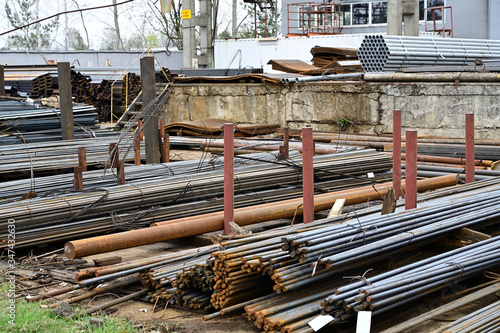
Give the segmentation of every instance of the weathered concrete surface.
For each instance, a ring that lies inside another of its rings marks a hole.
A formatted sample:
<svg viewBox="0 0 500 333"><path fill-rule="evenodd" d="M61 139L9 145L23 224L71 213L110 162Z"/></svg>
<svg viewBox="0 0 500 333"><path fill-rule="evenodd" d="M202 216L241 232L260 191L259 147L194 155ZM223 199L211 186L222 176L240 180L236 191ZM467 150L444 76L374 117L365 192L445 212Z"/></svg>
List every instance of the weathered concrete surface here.
<svg viewBox="0 0 500 333"><path fill-rule="evenodd" d="M337 123L342 117L350 119L352 123L345 131L368 133L392 133L392 110L397 108L402 110L402 118L403 130L418 130L420 135L435 135L453 137L464 137L465 113L475 113L476 138L500 139L500 131L496 131L500 123L500 83L388 83L344 82L315 82L305 84L280 85L268 84L215 84L173 85L172 94L164 108L162 116L169 122L193 120L207 118L219 118L237 122L276 123L294 128L300 128L306 124L313 124L314 130L339 131Z"/></svg>

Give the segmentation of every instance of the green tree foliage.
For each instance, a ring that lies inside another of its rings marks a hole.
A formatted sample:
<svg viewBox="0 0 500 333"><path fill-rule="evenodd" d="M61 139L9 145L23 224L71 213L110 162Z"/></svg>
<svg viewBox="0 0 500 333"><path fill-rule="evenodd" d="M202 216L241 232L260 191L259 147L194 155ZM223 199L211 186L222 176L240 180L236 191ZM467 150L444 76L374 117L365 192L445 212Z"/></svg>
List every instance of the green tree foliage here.
<svg viewBox="0 0 500 333"><path fill-rule="evenodd" d="M57 17L47 23L39 23L25 27L20 29L18 33L14 33L9 36L9 46L24 49L34 50L49 49L53 41L53 36L54 36L59 24L59 19ZM7 0L5 4L5 11L8 19L12 26L18 28L38 20L39 18L39 0Z"/></svg>
<svg viewBox="0 0 500 333"><path fill-rule="evenodd" d="M85 43L83 38L81 34L77 29L73 28L69 28L67 32L68 42L70 47L75 50L88 50L88 46Z"/></svg>

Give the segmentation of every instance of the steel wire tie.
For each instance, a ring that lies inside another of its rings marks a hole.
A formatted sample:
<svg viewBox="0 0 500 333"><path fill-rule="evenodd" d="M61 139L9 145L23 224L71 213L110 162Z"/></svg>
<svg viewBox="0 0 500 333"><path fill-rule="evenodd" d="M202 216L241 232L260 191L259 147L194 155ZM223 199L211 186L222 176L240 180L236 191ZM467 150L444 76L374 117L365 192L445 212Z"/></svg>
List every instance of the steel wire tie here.
<svg viewBox="0 0 500 333"><path fill-rule="evenodd" d="M128 183L128 185L130 185L137 189L141 194L142 196L141 202L139 206L139 209L143 207L142 206L145 200L145 196L144 193L139 187L132 183Z"/></svg>
<svg viewBox="0 0 500 333"><path fill-rule="evenodd" d="M359 280L365 282L367 285L372 286L374 286L368 280L365 276L367 273L373 270L373 268L371 268L367 270L362 274L364 275L352 276L346 276L342 278L346 279L349 278L351 279L349 283L352 283L354 279L355 280Z"/></svg>
<svg viewBox="0 0 500 333"><path fill-rule="evenodd" d="M13 202L23 205L29 210L30 214L30 222L28 226L30 228L32 224L33 220L33 213L31 208L26 204L20 201L13 201Z"/></svg>

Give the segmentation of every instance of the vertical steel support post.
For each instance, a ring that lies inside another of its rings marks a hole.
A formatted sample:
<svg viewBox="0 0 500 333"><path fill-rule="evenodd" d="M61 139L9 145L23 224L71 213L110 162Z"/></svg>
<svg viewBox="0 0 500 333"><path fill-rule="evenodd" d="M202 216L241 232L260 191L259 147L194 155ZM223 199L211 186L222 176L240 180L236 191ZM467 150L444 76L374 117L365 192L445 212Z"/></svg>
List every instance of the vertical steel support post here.
<svg viewBox="0 0 500 333"><path fill-rule="evenodd" d="M234 124L230 123L226 123L224 126L224 234L231 234L231 229L229 223L234 221Z"/></svg>
<svg viewBox="0 0 500 333"><path fill-rule="evenodd" d="M60 105L61 118L62 140L70 140L74 139L74 128L73 113L72 96L71 75L71 71L69 62L58 62L57 66L58 68L58 79L59 85Z"/></svg>
<svg viewBox="0 0 500 333"><path fill-rule="evenodd" d="M170 162L169 155L170 150L169 141L169 134L165 134L163 140L163 153L165 157L165 163L169 163Z"/></svg>
<svg viewBox="0 0 500 333"><path fill-rule="evenodd" d="M158 116L154 112L154 107L150 107L146 112L145 116L146 124L144 130L145 142L146 162L147 164L160 163L160 153L158 129L159 124L158 121ZM156 97L155 74L154 61L154 57L144 57L140 59L143 107L146 108Z"/></svg>
<svg viewBox="0 0 500 333"><path fill-rule="evenodd" d="M84 172L88 170L87 168L86 155L86 148L84 147L78 147L78 154L79 166L81 167Z"/></svg>
<svg viewBox="0 0 500 333"><path fill-rule="evenodd" d="M78 166L79 167L74 167L74 175L73 186L75 190L83 190L83 182L82 167Z"/></svg>
<svg viewBox="0 0 500 333"><path fill-rule="evenodd" d="M4 69L4 66L2 65L0 65L0 96L4 96L6 95L5 88Z"/></svg>
<svg viewBox="0 0 500 333"><path fill-rule="evenodd" d="M474 143L474 114L466 114L465 119L466 125L465 123L466 131L465 129L466 141L466 183L474 182L475 175L474 158L475 160Z"/></svg>
<svg viewBox="0 0 500 333"><path fill-rule="evenodd" d="M284 127L283 130L283 144L284 145L280 146L280 153L284 158L288 159L289 157L289 129L288 127Z"/></svg>
<svg viewBox="0 0 500 333"><path fill-rule="evenodd" d="M141 154L140 147L141 149L140 140L140 136L137 136L134 143L134 165L141 165Z"/></svg>
<svg viewBox="0 0 500 333"><path fill-rule="evenodd" d="M118 185L124 185L125 183L125 178L124 163L120 161L117 167L117 181Z"/></svg>
<svg viewBox="0 0 500 333"><path fill-rule="evenodd" d="M143 120L139 120L138 123L138 130L140 130L139 135L139 140L142 141L144 140L143 122Z"/></svg>
<svg viewBox="0 0 500 333"><path fill-rule="evenodd" d="M401 189L401 110L393 110L393 187L396 199L398 199L402 196Z"/></svg>
<svg viewBox="0 0 500 333"><path fill-rule="evenodd" d="M165 133L165 121L166 120L162 119L160 121L159 135L160 149L160 153L161 161L162 163L166 163L165 145L164 141Z"/></svg>
<svg viewBox="0 0 500 333"><path fill-rule="evenodd" d="M405 210L416 208L417 194L417 131L406 131L406 165L405 170L406 174L405 181Z"/></svg>
<svg viewBox="0 0 500 333"><path fill-rule="evenodd" d="M303 161L302 165L303 177L303 223L309 223L314 221L314 179L313 160L314 154L313 131L312 127L303 127L302 130L302 155Z"/></svg>

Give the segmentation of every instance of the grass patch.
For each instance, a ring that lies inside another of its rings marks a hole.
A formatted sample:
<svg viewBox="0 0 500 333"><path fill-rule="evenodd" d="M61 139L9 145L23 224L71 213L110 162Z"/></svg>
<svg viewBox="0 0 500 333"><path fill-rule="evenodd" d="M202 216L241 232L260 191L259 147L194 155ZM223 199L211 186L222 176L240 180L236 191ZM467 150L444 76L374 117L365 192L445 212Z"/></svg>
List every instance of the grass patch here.
<svg viewBox="0 0 500 333"><path fill-rule="evenodd" d="M104 315L92 316L103 319L104 323L101 327L94 326L90 322L90 316L84 315L74 319L62 318L56 315L49 309L41 307L42 302L28 302L20 298L16 299L15 304L16 310L15 321L10 317L8 308L10 304L9 293L9 284L4 280L0 280L0 331L4 332L29 333L70 333L74 332L111 333L133 333L141 331L135 328L132 323L120 318Z"/></svg>

